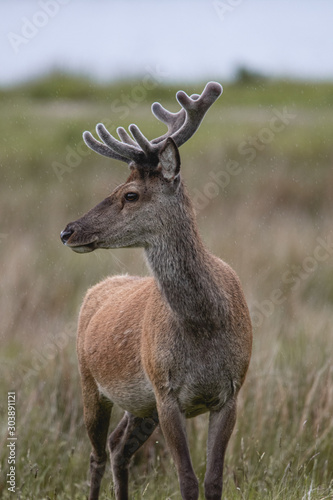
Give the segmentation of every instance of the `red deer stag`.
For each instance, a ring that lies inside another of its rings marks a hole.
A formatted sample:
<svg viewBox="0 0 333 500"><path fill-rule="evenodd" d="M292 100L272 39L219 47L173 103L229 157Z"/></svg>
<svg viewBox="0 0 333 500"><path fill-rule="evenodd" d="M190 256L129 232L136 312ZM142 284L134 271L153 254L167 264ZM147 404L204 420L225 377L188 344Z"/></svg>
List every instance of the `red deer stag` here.
<svg viewBox="0 0 333 500"><path fill-rule="evenodd" d="M117 129L120 141L116 139L99 123L96 128L101 143L88 132L84 132L84 139L89 148L102 155L128 163L131 171L127 181L119 186L103 201L75 222L69 223L61 235L62 242L76 252L85 253L100 248L143 247L153 277L113 276L89 289L82 306L79 319L77 346L82 385L85 424L92 444L90 500L97 500L106 462L106 443L111 410L114 402L126 412L108 439L116 500L128 500L128 470L130 458L152 433L156 426L160 425L177 470L182 498L186 500L197 500L199 493L198 481L192 466L184 420L209 411L209 426L207 448L207 468L204 482L205 498L209 500L221 500L224 454L236 420L236 398L245 378L251 354L252 335L250 317L238 277L229 266L206 249L199 235L193 207L180 175L180 159L178 150L197 130L207 110L223 92L219 83L209 82L201 95L189 96L180 90L176 95L182 109L176 113L169 112L158 103L152 105L153 114L168 127L167 133L149 142L134 123L129 127L132 137L122 128Z"/></svg>

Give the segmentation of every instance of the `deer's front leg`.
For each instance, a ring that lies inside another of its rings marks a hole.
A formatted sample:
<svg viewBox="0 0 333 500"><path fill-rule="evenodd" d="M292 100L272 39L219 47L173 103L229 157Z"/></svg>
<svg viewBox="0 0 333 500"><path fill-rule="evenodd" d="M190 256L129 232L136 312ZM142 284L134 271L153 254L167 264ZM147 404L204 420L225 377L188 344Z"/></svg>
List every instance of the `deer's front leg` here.
<svg viewBox="0 0 333 500"><path fill-rule="evenodd" d="M181 493L183 500L197 500L199 495L198 481L195 475L192 464L188 445L185 424L185 417L180 410L176 399L169 396L157 398L157 406L160 425L177 470L180 486Z"/></svg>
<svg viewBox="0 0 333 500"><path fill-rule="evenodd" d="M209 428L207 444L207 466L205 478L205 496L206 500L221 500L223 484L223 469L225 452L236 421L236 400L232 399L219 411L213 411L210 413Z"/></svg>

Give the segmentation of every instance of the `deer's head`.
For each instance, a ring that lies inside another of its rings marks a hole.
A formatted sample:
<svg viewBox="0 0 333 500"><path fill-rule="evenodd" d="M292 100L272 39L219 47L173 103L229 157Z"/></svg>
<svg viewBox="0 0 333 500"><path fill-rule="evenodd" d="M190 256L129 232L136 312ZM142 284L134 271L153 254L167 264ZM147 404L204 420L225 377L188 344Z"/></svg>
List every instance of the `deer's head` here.
<svg viewBox="0 0 333 500"><path fill-rule="evenodd" d="M131 171L127 181L116 188L108 197L75 222L69 223L61 234L62 242L75 251L81 253L90 252L98 248L111 248L137 246L146 247L161 233L168 230L168 226L180 208L181 191L179 147L183 144L195 133L208 109L222 93L222 86L215 82L209 82L200 96L195 94L190 97L183 91L179 91L176 97L182 108L178 113L170 113L157 102L152 105L152 113L169 128L167 133L149 142L136 125L132 124L129 128L132 138L121 126L117 130L120 141L114 138L105 128L103 124L98 124L96 128L98 135L103 142L99 142L88 131L83 134L84 140L89 148L102 155L128 163Z"/></svg>

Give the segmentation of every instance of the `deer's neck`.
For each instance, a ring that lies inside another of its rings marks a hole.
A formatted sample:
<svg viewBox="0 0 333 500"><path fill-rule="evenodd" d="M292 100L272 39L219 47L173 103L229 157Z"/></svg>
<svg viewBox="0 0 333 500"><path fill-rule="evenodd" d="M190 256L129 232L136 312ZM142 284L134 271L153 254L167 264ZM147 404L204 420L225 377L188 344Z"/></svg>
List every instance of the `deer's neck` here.
<svg viewBox="0 0 333 500"><path fill-rule="evenodd" d="M184 190L181 194L183 199L179 206L177 213L170 221L170 226L165 228L163 232L146 250L147 259L164 298L179 321L193 328L206 329L214 328L224 322L226 307L226 300L225 295L216 275L216 261L206 249L203 244L198 231L191 203Z"/></svg>

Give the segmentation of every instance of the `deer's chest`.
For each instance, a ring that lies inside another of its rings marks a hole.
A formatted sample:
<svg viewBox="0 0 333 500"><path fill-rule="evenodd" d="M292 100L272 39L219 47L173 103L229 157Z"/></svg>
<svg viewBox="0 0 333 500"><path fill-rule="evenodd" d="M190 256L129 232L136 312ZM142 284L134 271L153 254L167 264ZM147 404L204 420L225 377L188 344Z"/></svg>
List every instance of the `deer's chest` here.
<svg viewBox="0 0 333 500"><path fill-rule="evenodd" d="M178 401L181 409L187 417L191 417L207 411L220 409L232 395L234 391L232 375L229 364L229 357L223 342L216 339L214 341L208 342L199 341L197 342L189 342L183 341L177 342L167 357L168 359L167 376L166 384L168 388L168 392L174 394Z"/></svg>

